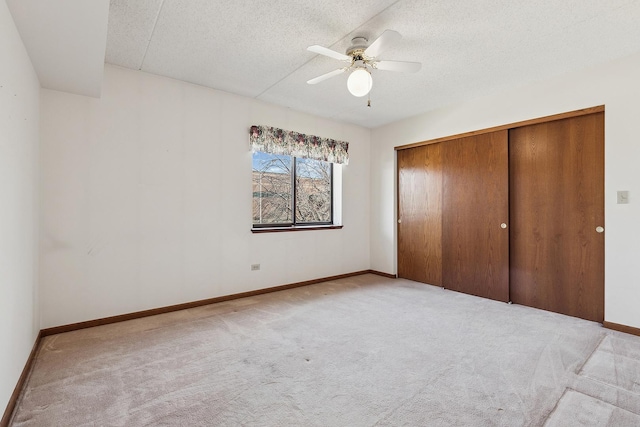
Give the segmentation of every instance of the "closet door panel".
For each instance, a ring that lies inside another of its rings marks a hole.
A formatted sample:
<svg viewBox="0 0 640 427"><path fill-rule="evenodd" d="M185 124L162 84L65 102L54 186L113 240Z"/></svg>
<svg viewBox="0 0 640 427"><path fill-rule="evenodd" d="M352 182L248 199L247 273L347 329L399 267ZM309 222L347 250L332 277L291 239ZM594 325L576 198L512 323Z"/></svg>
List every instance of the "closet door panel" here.
<svg viewBox="0 0 640 427"><path fill-rule="evenodd" d="M398 151L397 154L398 186L398 256L398 273L399 277L441 286L442 276L442 175L441 144L434 144Z"/></svg>
<svg viewBox="0 0 640 427"><path fill-rule="evenodd" d="M604 112L518 128L510 131L510 158L511 266L510 281L512 302L600 322L604 321L604 233L598 233L595 227L604 226Z"/></svg>
<svg viewBox="0 0 640 427"><path fill-rule="evenodd" d="M443 286L449 289L506 302L509 298L509 263L508 196L508 130L450 140L442 144L443 168ZM504 222L505 228L500 227Z"/></svg>

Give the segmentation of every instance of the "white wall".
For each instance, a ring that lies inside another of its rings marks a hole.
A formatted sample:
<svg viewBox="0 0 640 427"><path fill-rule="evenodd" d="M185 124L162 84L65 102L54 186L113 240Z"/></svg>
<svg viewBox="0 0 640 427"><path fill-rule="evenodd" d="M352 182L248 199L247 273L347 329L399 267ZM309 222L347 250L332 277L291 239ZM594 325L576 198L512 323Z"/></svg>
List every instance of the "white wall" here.
<svg viewBox="0 0 640 427"><path fill-rule="evenodd" d="M1 416L28 358L39 329L37 290L38 246L38 218L37 214L38 186L38 150L39 82L4 0L0 4L0 344L0 414Z"/></svg>
<svg viewBox="0 0 640 427"><path fill-rule="evenodd" d="M372 131L372 169L371 264L373 269L392 273L396 271L395 232L395 155L393 147L431 139L599 105L605 106L605 320L638 328L640 324L640 271L638 264L640 253L640 143L640 54L577 73L563 76L517 89L455 105L376 129ZM630 205L616 205L616 190L630 190Z"/></svg>
<svg viewBox="0 0 640 427"><path fill-rule="evenodd" d="M322 119L250 99L136 71L106 65L101 100L48 90L41 90L42 181L41 268L42 328L351 272L369 269L369 159L370 130ZM252 124L268 125L350 141L350 164L343 167L343 229L259 234L251 234L251 157L247 131ZM261 271L250 271L251 263L261 263Z"/></svg>

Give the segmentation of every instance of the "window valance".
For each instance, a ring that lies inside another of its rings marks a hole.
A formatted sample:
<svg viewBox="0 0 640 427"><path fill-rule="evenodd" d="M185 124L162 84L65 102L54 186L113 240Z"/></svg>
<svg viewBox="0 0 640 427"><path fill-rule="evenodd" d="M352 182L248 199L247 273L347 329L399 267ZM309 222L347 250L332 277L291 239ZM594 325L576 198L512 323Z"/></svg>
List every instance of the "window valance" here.
<svg viewBox="0 0 640 427"><path fill-rule="evenodd" d="M340 164L348 164L348 142L338 141L331 139L284 130L277 128L265 126L257 126L255 125L250 127L250 139L251 147L253 152L264 152L272 154L281 154L304 158L319 160Z"/></svg>

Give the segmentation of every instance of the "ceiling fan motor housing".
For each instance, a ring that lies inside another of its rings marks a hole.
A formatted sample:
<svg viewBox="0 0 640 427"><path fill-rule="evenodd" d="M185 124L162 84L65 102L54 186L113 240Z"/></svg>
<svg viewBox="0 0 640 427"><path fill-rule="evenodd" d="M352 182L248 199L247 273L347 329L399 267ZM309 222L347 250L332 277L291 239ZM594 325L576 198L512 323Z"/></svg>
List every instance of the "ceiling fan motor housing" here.
<svg viewBox="0 0 640 427"><path fill-rule="evenodd" d="M354 37L352 40L352 45L347 49L346 54L352 56L359 56L361 57L364 51L368 47L367 43L368 39L364 37Z"/></svg>

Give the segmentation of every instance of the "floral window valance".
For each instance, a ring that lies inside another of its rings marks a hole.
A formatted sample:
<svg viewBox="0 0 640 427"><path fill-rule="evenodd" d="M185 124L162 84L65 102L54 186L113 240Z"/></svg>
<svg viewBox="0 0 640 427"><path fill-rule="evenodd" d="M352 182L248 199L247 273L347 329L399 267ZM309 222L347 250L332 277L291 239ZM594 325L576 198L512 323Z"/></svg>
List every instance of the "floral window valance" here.
<svg viewBox="0 0 640 427"><path fill-rule="evenodd" d="M304 158L315 159L340 164L348 164L348 143L331 139L284 130L277 128L265 126L254 126L250 127L250 138L251 148L253 152L264 152L272 154L281 154Z"/></svg>

